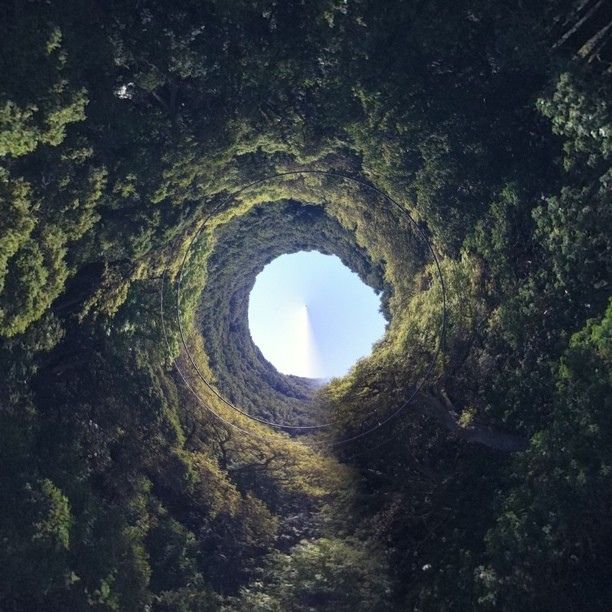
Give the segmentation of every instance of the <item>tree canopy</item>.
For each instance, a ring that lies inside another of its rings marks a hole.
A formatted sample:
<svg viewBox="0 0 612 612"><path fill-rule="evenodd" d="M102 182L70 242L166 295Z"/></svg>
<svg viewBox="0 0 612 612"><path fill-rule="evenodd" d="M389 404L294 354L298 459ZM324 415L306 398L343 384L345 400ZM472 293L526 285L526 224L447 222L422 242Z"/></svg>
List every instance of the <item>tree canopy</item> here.
<svg viewBox="0 0 612 612"><path fill-rule="evenodd" d="M53 1L1 4L0 58L0 610L304 611L604 610L611 607L612 465L610 388L612 175L611 62L612 16L606 3L595 0L512 1L236 0L116 2ZM246 305L255 274L273 257L301 248L337 255L369 285L382 292L388 334L346 375L314 394L310 381L281 375L264 359L247 334ZM302 436L296 427L331 418L334 427ZM251 419L289 419L283 432Z"/></svg>

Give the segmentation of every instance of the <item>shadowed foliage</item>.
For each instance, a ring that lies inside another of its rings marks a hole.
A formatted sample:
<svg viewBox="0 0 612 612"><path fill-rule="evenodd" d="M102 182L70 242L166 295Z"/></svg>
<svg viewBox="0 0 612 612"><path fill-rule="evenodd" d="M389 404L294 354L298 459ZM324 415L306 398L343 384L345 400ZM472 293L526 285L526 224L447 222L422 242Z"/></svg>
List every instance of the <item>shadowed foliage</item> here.
<svg viewBox="0 0 612 612"><path fill-rule="evenodd" d="M595 0L511 1L237 0L2 2L0 56L0 610L328 611L603 610L612 607L611 430L610 381L611 73L612 17L608 3ZM383 291L388 330L371 355L313 397L305 381L276 373L252 344L246 324L246 299L257 272L277 254L312 248L336 254L370 286ZM336 425L317 437L277 432L232 410L203 381L211 381L242 410L260 418L289 418L294 426L332 415Z"/></svg>

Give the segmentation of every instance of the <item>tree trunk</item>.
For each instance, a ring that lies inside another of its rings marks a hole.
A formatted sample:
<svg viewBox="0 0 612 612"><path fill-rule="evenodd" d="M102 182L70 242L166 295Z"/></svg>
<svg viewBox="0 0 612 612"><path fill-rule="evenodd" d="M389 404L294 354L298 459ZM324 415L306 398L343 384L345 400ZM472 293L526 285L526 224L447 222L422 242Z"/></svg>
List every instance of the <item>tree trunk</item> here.
<svg viewBox="0 0 612 612"><path fill-rule="evenodd" d="M595 12L599 9L603 2L603 0L599 0L596 4L589 9L584 16L577 21L571 28L564 33L561 37L552 47L553 50L561 46L582 27L587 20L592 17Z"/></svg>
<svg viewBox="0 0 612 612"><path fill-rule="evenodd" d="M423 412L433 417L454 435L467 441L478 443L493 449L505 452L518 452L526 449L528 445L528 440L518 435L498 430L483 424L474 423L464 426L460 422L458 414L445 392L441 391L439 395L427 394L420 395L417 399L416 405L420 407Z"/></svg>

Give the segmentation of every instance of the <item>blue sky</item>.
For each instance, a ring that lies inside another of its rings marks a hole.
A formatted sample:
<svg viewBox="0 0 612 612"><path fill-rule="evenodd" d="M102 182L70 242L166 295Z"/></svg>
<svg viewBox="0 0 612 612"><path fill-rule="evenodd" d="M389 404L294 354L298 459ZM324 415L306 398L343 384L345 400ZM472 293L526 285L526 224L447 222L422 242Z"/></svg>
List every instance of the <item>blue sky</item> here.
<svg viewBox="0 0 612 612"><path fill-rule="evenodd" d="M386 322L380 311L380 298L337 258L312 251L280 256L267 265L257 278L249 300L249 326L253 339L264 355L280 372L314 378L328 378L344 375L359 358L370 354L372 345L384 335Z"/></svg>

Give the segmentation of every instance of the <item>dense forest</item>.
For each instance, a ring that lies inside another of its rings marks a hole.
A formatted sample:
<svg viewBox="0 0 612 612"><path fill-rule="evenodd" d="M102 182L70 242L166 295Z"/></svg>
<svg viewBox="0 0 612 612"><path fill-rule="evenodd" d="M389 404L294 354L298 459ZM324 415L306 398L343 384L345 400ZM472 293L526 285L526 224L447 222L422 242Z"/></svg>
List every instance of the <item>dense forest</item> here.
<svg viewBox="0 0 612 612"><path fill-rule="evenodd" d="M248 213L223 226L215 238L218 247L208 261L205 287L201 295L199 324L206 347L206 355L217 386L227 400L253 416L272 422L285 425L284 429L295 434L308 433L329 418L321 414L321 405L313 396L318 387L316 381L280 374L263 356L251 338L248 323L249 296L257 274L277 256L298 251L309 250L336 255L366 283L381 291L385 288L381 266L374 267L363 250L356 244L354 235L325 214L321 206L305 206L295 202L257 206Z"/></svg>
<svg viewBox="0 0 612 612"><path fill-rule="evenodd" d="M602 611L612 609L612 452L610 263L612 255L612 4L598 0L286 0L49 0L0 3L0 610L253 611ZM249 292L259 271L277 255L307 249L337 255L371 287L382 292L387 334L347 375L324 386L276 372L251 341L246 317Z"/></svg>

